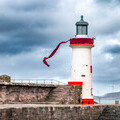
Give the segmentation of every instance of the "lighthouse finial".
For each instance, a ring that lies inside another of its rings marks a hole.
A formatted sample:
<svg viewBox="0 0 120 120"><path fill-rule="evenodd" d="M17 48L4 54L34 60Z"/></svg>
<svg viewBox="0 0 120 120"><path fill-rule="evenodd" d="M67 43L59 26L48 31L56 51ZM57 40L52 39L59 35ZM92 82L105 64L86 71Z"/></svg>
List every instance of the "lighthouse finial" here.
<svg viewBox="0 0 120 120"><path fill-rule="evenodd" d="M81 21L83 21L83 15L81 15Z"/></svg>

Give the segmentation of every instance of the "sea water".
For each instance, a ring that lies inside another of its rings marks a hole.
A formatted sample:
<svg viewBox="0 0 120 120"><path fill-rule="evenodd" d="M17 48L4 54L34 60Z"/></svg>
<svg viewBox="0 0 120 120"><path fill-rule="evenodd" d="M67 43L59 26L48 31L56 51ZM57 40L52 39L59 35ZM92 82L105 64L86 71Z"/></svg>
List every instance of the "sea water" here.
<svg viewBox="0 0 120 120"><path fill-rule="evenodd" d="M117 100L113 99L94 99L94 101L100 104L115 104L115 101ZM119 98L119 102L120 104L120 100Z"/></svg>

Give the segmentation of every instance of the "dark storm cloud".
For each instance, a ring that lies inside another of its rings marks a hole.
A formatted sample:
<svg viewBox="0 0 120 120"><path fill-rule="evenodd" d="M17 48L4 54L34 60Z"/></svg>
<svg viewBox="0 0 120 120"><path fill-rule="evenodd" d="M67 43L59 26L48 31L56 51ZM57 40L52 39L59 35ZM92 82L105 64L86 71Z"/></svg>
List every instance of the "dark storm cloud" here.
<svg viewBox="0 0 120 120"><path fill-rule="evenodd" d="M15 30L25 27L25 25L22 21L18 21L14 19L16 18L12 18L0 16L0 33L3 32L11 32L12 30L16 31Z"/></svg>
<svg viewBox="0 0 120 120"><path fill-rule="evenodd" d="M20 2L15 2L7 3L2 6L6 9L1 12L0 13L0 33L3 37L4 39L0 41L0 54L17 54L22 52L26 52L31 50L35 48L33 47L43 47L44 44L46 44L46 47L53 45L48 43L52 42L50 41L55 39L53 36L54 33L50 32L52 31L55 24L56 24L53 19L52 16L52 12L57 6L58 1L52 0L53 1L47 0L48 1L38 0L33 1L29 0L31 1L26 2L23 1L19 3ZM49 13L49 12L51 12L51 19ZM3 36L7 36L7 38L5 37ZM47 11L47 15L46 13Z"/></svg>
<svg viewBox="0 0 120 120"><path fill-rule="evenodd" d="M38 47L41 46L41 47L45 44L47 46L45 43L45 41L48 41L49 43L48 38L49 40L51 39L46 36L39 34L33 33L28 34L30 35L25 34L19 37L13 37L13 40L11 36L11 41L8 41L0 43L0 54L10 54L12 55L17 54L22 52L26 52L30 51L34 49L34 47Z"/></svg>
<svg viewBox="0 0 120 120"><path fill-rule="evenodd" d="M118 5L116 4L120 3L120 1L118 0L96 0L96 2L103 4L108 5L112 3L114 3L111 5Z"/></svg>
<svg viewBox="0 0 120 120"><path fill-rule="evenodd" d="M17 54L21 52L26 52L30 50L34 49L34 47L43 47L44 43L45 44L47 48L48 46L48 44L52 38L51 36L47 36L47 34L43 33L41 33L33 29L27 29L27 27L25 28L20 28L17 30L12 32L10 31L11 32L6 32L6 31L1 35L5 36L9 36L3 40L0 41L0 54Z"/></svg>
<svg viewBox="0 0 120 120"><path fill-rule="evenodd" d="M95 0L94 3L94 4L96 7L96 8L95 12L93 12L91 20L91 24L90 24L92 28L90 32L95 33L93 34L97 36L101 36L112 35L110 34L114 35L118 32L120 31L120 27L119 20L120 22L120 17L117 16L120 16L120 0Z"/></svg>
<svg viewBox="0 0 120 120"><path fill-rule="evenodd" d="M60 0L55 1L57 0L44 0L46 1L42 0L33 0L35 1L31 0L25 0L27 1L21 0L22 1L17 0L13 2L9 2L9 0L4 0L6 1L5 4L2 5L5 5L6 8L10 8L14 10L23 11L28 11L26 12L37 10L37 9L41 10L45 10L49 9L49 10L53 9L53 10L57 7L58 3Z"/></svg>
<svg viewBox="0 0 120 120"><path fill-rule="evenodd" d="M102 3L106 3L104 4L112 2L114 0L96 0L96 2Z"/></svg>
<svg viewBox="0 0 120 120"><path fill-rule="evenodd" d="M120 54L120 45L116 45L112 46L108 46L108 47L104 49L105 52L113 54Z"/></svg>
<svg viewBox="0 0 120 120"><path fill-rule="evenodd" d="M33 13L23 15L22 17L20 14L20 16L15 13L13 14L15 15L12 15L4 16L0 14L0 32L4 32L8 34L8 36L10 32L14 31L14 35L15 34L19 32L24 30L25 31L26 29L26 32L30 30L30 29L33 30L36 28L43 29L43 30L54 25L54 22L49 18L48 20L48 17L44 17L44 15L38 14L37 14L38 16L31 14ZM35 17L37 18L34 18ZM16 31L17 30L19 31Z"/></svg>

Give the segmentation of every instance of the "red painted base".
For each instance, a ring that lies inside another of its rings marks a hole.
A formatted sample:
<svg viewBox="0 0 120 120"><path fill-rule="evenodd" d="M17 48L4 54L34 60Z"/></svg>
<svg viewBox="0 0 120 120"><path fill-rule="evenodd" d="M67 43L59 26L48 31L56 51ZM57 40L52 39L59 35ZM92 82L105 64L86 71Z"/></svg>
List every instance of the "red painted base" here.
<svg viewBox="0 0 120 120"><path fill-rule="evenodd" d="M74 81L70 81L69 83L68 81L68 85L83 85L83 82Z"/></svg>
<svg viewBox="0 0 120 120"><path fill-rule="evenodd" d="M93 105L94 103L94 99L82 99L81 104L84 105Z"/></svg>

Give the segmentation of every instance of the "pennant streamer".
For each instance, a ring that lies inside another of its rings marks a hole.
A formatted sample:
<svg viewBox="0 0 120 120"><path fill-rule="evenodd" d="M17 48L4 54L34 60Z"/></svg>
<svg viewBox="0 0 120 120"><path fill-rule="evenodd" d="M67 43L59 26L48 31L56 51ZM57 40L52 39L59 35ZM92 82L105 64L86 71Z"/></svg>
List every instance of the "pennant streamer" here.
<svg viewBox="0 0 120 120"><path fill-rule="evenodd" d="M50 66L47 62L46 60L49 58L51 58L56 52L60 46L60 45L68 42L69 40L61 42L60 42L54 50L48 57L44 57L43 61L46 66L47 64L48 68Z"/></svg>

